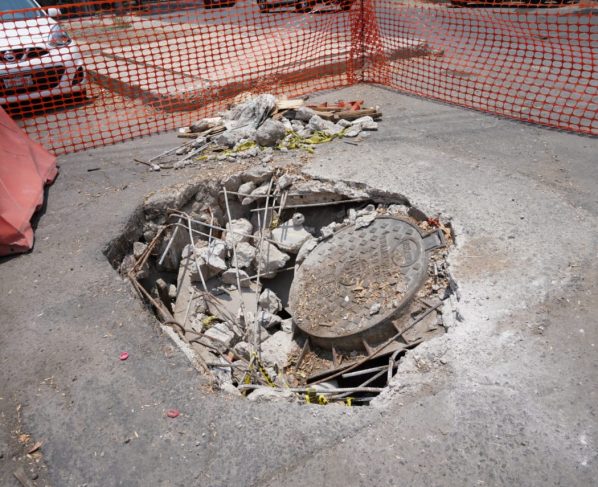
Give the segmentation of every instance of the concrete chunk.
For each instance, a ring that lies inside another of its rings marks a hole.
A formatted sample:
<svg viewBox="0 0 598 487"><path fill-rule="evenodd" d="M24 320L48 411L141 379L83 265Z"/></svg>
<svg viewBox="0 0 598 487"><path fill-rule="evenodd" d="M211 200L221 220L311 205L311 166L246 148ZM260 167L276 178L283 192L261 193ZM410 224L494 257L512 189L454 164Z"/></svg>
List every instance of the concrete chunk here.
<svg viewBox="0 0 598 487"><path fill-rule="evenodd" d="M276 120L269 119L265 121L261 127L257 131L255 138L256 142L261 146L274 147L285 137L287 129L283 123Z"/></svg>
<svg viewBox="0 0 598 487"><path fill-rule="evenodd" d="M236 219L226 223L226 231L224 237L224 239L227 244L228 248L232 248L234 244L238 244L242 242L247 242L253 231L253 225L246 219L242 218L240 219Z"/></svg>
<svg viewBox="0 0 598 487"><path fill-rule="evenodd" d="M302 213L295 213L291 219L285 222L279 227L272 231L272 238L280 249L286 252L293 253L297 253L305 242L313 236L304 228L303 224L305 219Z"/></svg>
<svg viewBox="0 0 598 487"><path fill-rule="evenodd" d="M289 355L293 350L296 345L292 338L292 335L284 331L278 331L261 344L261 356L264 363L272 366L276 365L280 368L285 368L288 364L288 359Z"/></svg>
<svg viewBox="0 0 598 487"><path fill-rule="evenodd" d="M260 250L257 255L257 265L261 275L264 278L270 278L274 277L279 269L284 268L290 257L285 253L281 251L275 246L267 241L263 241L261 245Z"/></svg>
<svg viewBox="0 0 598 487"><path fill-rule="evenodd" d="M254 261L257 249L247 242L242 242L236 245L236 255L233 255L232 262L233 267L236 267L242 269L250 267Z"/></svg>
<svg viewBox="0 0 598 487"><path fill-rule="evenodd" d="M273 291L269 289L265 289L259 297L258 303L260 307L267 311L271 313L279 313L282 309L282 305L281 301L278 297Z"/></svg>

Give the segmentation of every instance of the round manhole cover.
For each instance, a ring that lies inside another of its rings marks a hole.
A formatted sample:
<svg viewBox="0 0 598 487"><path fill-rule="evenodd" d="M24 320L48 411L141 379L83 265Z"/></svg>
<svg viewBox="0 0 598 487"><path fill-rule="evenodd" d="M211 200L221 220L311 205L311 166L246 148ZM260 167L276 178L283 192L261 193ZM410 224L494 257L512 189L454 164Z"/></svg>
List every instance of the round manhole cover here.
<svg viewBox="0 0 598 487"><path fill-rule="evenodd" d="M424 282L427 275L427 257L423 240L417 227L406 221L390 217L379 217L367 227L358 229L352 226L338 232L331 238L319 244L308 256L297 271L291 288L289 304L296 324L315 344L327 348L334 347L347 350L364 349L363 339L370 345L376 345L397 333L391 322L407 306Z"/></svg>

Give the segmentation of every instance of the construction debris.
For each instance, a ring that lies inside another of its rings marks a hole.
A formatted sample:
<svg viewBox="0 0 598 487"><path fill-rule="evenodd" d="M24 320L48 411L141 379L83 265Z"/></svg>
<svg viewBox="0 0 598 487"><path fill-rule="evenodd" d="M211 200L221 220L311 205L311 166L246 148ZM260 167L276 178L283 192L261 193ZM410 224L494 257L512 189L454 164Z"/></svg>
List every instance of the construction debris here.
<svg viewBox="0 0 598 487"><path fill-rule="evenodd" d="M145 222L119 268L128 274L139 293L152 305L164 326L170 326L195 353L200 367L222 390L254 400L295 400L317 404L368 404L392 378L405 351L446 330L441 309L456 289L446 267L446 247L452 240L450 229L439 217L431 218L410 206L404 197L357 185L313 179L300 173L259 165L219 181L174 191L171 195L151 195L144 208ZM227 116L200 121L189 128L211 130L224 124L226 132L241 128L239 120L254 127L277 102L267 97L245 102ZM308 107L289 101L275 105L291 112L294 120L310 118L305 127L323 107ZM353 106L326 106L327 111L363 110ZM373 119L355 119L362 127L372 127ZM320 117L311 125L328 122Z"/></svg>
<svg viewBox="0 0 598 487"><path fill-rule="evenodd" d="M273 158L272 151L285 151L301 149L312 153L315 145L332 141L337 138L355 138L361 135L366 136L366 131L378 130L378 121L382 116L379 107L363 108L363 101L339 102L334 104L306 105L303 99L277 98L270 94L265 94L254 96L246 94L240 103L215 117L204 118L190 125L179 129L179 137L189 140L182 145L168 150L147 161L135 161L145 164L153 171L164 169L178 169L204 161L212 160L233 162L238 159L251 158L268 164ZM257 188L246 189L238 191L248 194Z"/></svg>

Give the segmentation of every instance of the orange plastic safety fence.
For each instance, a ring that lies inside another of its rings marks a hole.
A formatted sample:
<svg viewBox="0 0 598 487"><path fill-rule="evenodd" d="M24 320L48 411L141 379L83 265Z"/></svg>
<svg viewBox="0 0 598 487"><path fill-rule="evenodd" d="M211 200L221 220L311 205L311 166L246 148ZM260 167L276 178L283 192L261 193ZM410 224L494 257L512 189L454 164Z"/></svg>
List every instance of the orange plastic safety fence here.
<svg viewBox="0 0 598 487"><path fill-rule="evenodd" d="M378 31L376 42L367 48L387 52L398 49L406 43L419 43L428 54L404 59L399 55L371 66L366 72L364 80L385 84L399 90L526 121L583 133L597 134L598 82L596 58L598 43L598 8L537 0L532 2L501 2L454 0L449 3L400 2L395 0L375 0L375 24Z"/></svg>
<svg viewBox="0 0 598 487"><path fill-rule="evenodd" d="M562 129L597 134L596 117L597 82L595 56L598 32L593 7L534 4L525 9L488 4L455 8L454 2L434 3L411 0L292 0L110 0L56 5L59 0L51 0L42 8L33 0L1 0L0 5L0 101L31 136L58 154L108 144L185 125L225 107L241 92L269 92L291 96L363 82L383 84L399 90Z"/></svg>

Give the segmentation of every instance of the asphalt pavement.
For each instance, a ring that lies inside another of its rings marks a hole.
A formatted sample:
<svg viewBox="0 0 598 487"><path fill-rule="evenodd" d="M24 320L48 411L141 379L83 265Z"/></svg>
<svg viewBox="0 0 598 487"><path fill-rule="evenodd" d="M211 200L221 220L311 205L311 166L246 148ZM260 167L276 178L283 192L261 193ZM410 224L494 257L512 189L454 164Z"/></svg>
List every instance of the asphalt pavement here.
<svg viewBox="0 0 598 487"><path fill-rule="evenodd" d="M449 260L462 297L457 306L463 321L454 321L448 333L409 352L392 387L369 408L302 406L284 403L257 404L210 391L180 351L157 329L155 320L101 253L109 240L121 232L128 218L147 194L165 186L238 169L235 164L152 173L131 160L151 157L180 142L173 132L61 157L61 173L48 193L48 204L37 226L35 248L31 253L0 262L0 485L18 485L11 474L20 464L36 485L71 486L161 485L165 486L296 485L523 485L592 485L598 473L597 382L598 373L597 272L598 219L596 139L516 122L363 85L321 94L313 100L362 99L381 106L384 116L379 130L356 146L337 141L319 147L306 168L312 175L364 183L403 194L426 213L453 219L457 245ZM164 414L169 408L178 408L182 415L172 420ZM43 446L28 459L27 451L38 440ZM118 360L121 351L130 353L127 362Z"/></svg>

